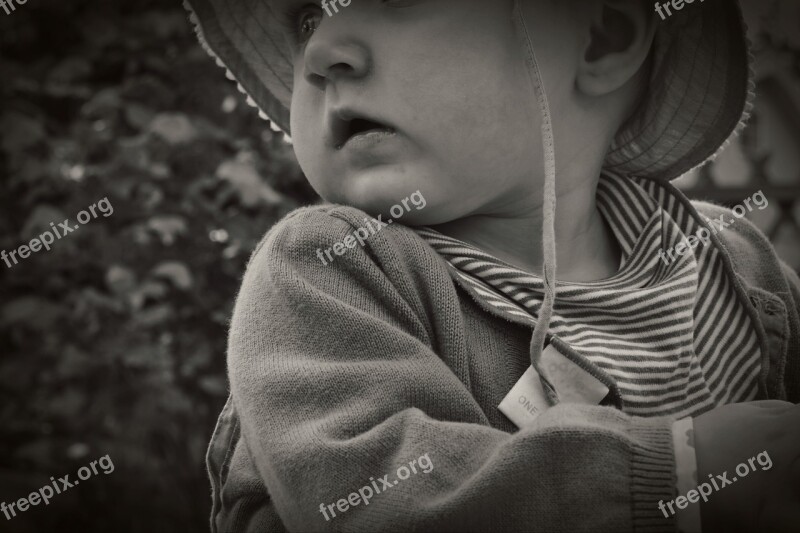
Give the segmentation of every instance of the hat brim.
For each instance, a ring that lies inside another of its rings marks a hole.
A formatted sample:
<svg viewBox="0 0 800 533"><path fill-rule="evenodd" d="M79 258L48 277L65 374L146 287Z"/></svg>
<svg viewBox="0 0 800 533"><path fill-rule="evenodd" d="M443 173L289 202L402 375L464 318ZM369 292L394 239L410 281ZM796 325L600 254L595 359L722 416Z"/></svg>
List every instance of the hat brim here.
<svg viewBox="0 0 800 533"><path fill-rule="evenodd" d="M664 21L658 21L659 27L655 37L649 87L635 114L620 130L606 158L605 168L620 174L663 180L671 180L712 159L743 126L751 111L755 84L746 25L738 2L727 0L706 0L684 5L683 9Z"/></svg>
<svg viewBox="0 0 800 533"><path fill-rule="evenodd" d="M282 36L279 17L275 15L267 1L235 0L184 0L184 6L190 11L190 17L200 42L206 50L226 72L228 78L238 83L239 90L247 96L249 104L258 108L261 117L271 122L272 128L290 134L290 110L293 78L292 52Z"/></svg>
<svg viewBox="0 0 800 533"><path fill-rule="evenodd" d="M738 2L729 0L706 0L689 3L664 21L659 20L653 49L649 87L635 113L620 130L607 156L604 168L616 174L663 180L674 179L714 157L730 137L741 129L750 112L754 95L752 63L743 15ZM248 95L248 102L258 108L261 116L271 122L274 129L290 134L290 110L293 79L292 51L282 36L280 18L272 11L269 0L184 0L198 35L207 50Z"/></svg>

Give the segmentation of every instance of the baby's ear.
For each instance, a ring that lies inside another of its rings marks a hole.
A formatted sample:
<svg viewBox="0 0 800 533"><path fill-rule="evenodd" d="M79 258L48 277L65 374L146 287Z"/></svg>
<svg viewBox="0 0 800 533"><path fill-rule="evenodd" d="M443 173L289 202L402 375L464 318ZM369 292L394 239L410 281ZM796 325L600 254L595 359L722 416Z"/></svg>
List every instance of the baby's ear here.
<svg viewBox="0 0 800 533"><path fill-rule="evenodd" d="M615 91L623 86L637 74L647 60L653 41L657 22L656 17L651 13L647 3L640 0L604 0L587 3L587 9L592 9L590 29L586 41L585 52L579 67L577 82L578 89L585 94L592 96L601 96Z"/></svg>

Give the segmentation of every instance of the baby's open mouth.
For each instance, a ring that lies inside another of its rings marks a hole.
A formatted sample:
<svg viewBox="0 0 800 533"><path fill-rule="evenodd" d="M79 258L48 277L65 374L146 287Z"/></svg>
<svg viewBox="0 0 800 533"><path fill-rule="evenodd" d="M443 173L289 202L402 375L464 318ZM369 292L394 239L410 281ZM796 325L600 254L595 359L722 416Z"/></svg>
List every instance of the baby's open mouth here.
<svg viewBox="0 0 800 533"><path fill-rule="evenodd" d="M332 128L334 145L337 150L341 148L354 138L367 135L373 133L381 133L388 134L395 133L395 129L388 125L363 117L342 118L337 116L333 119Z"/></svg>

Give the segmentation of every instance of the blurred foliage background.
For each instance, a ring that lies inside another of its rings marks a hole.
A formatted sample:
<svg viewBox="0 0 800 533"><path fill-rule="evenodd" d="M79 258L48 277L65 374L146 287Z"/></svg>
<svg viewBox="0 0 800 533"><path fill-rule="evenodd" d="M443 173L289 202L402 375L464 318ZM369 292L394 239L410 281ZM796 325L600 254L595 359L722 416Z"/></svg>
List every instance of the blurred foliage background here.
<svg viewBox="0 0 800 533"><path fill-rule="evenodd" d="M64 475L108 453L116 471L99 475L8 522L0 515L1 531L169 532L207 531L211 497L203 463L207 442L227 393L225 354L227 323L247 258L260 237L280 217L298 206L318 201L297 167L291 148L261 120L198 45L181 4L175 0L133 0L106 2L95 0L31 0L9 16L0 11L0 249L12 250L67 218L107 197L114 214L94 219L64 239L9 268L0 262L0 501L11 502ZM753 25L761 49L787 57L776 69L795 84L800 71L797 3L751 1ZM745 154L739 168L759 163L759 150ZM796 213L798 195L790 192L789 212ZM687 188L702 182L703 176L688 179ZM797 243L796 222L788 244ZM791 185L800 183L797 164ZM734 205L736 196L721 198Z"/></svg>
<svg viewBox="0 0 800 533"><path fill-rule="evenodd" d="M0 208L0 249L12 250L68 217L74 226L78 212L106 197L115 210L108 218L101 216L11 268L0 265L0 501L13 502L55 478L68 474L108 453L116 466L113 474L96 476L54 498L47 508L34 507L8 522L0 515L1 531L207 531L211 494L204 467L205 448L227 394L225 359L227 324L246 260L260 237L277 219L298 206L315 200L281 134L273 134L197 43L182 5L175 1L32 0L7 16L0 10L2 173Z"/></svg>

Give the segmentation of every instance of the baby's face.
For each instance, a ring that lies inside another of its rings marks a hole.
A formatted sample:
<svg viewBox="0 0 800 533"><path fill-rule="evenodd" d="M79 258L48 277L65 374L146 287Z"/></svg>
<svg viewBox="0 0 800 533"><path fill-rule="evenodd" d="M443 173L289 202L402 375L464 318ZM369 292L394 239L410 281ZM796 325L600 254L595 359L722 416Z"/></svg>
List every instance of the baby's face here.
<svg viewBox="0 0 800 533"><path fill-rule="evenodd" d="M294 41L295 76L291 114L292 138L299 162L315 190L327 201L355 206L372 214L388 212L389 207L418 190L428 202L425 209L408 213L402 221L408 224L438 224L473 214L511 214L531 208L526 204L540 198L541 147L538 134L540 122L511 18L512 0L354 0L347 8L337 3L338 14L329 6L331 17L317 6L286 0L280 6L284 12L300 9L295 19L299 34Z"/></svg>

